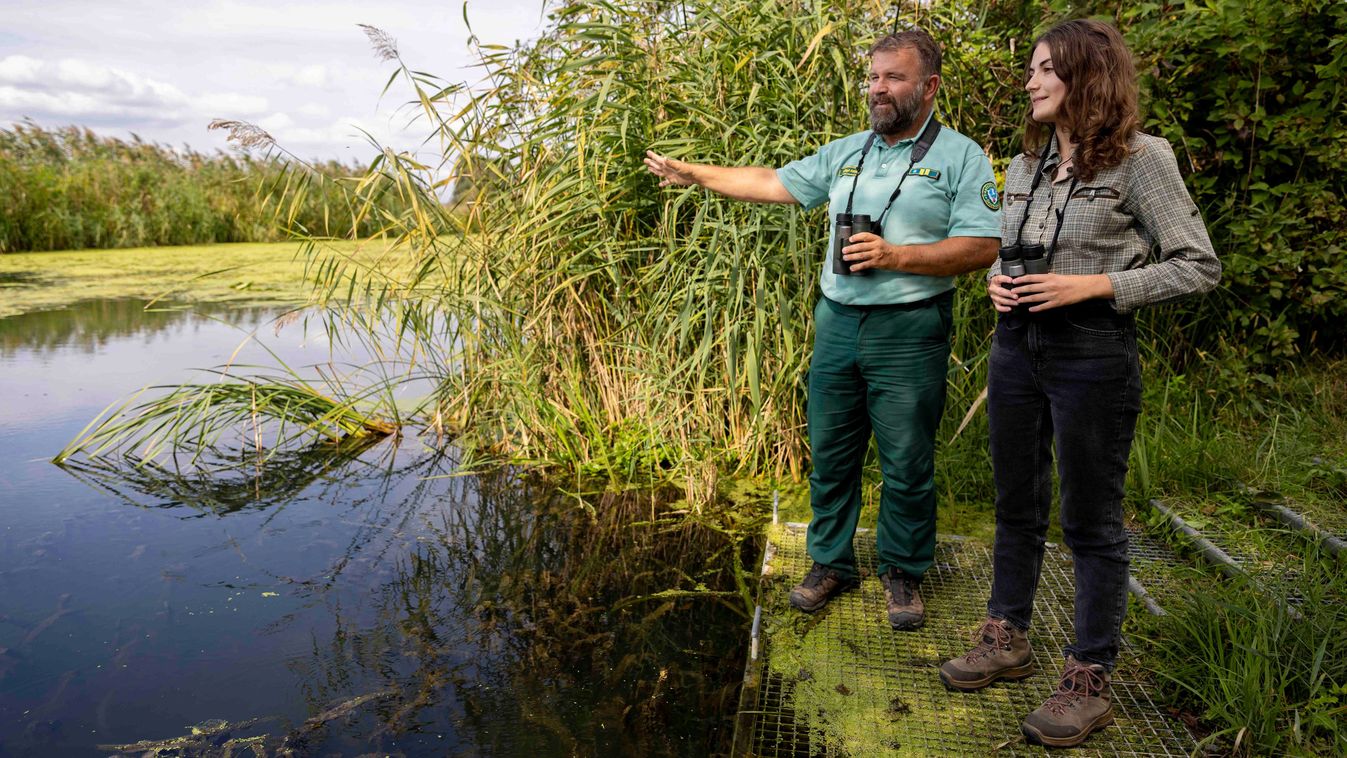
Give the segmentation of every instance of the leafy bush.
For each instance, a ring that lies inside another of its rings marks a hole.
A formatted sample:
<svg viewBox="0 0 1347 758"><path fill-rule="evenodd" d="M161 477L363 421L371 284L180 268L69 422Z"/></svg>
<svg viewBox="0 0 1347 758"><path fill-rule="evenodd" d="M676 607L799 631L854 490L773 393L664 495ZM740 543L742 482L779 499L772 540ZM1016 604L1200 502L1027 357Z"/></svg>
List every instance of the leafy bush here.
<svg viewBox="0 0 1347 758"><path fill-rule="evenodd" d="M1149 104L1148 129L1169 139L1176 147L1188 184L1205 216L1225 270L1221 291L1213 300L1191 304L1184 315L1207 329L1206 341L1222 340L1233 378L1274 371L1278 365L1308 350L1341 350L1347 330L1347 229L1341 221L1347 214L1347 87L1347 6L1335 0L1305 0L1268 4L1237 0L1135 5L1124 12L1122 27L1138 54Z"/></svg>

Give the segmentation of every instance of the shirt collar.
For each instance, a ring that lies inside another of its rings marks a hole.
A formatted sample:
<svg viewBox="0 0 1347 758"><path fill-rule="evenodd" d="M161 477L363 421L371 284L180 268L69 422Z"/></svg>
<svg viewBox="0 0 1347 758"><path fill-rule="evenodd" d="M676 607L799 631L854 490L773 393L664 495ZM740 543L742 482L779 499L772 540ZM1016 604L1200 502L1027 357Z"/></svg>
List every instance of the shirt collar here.
<svg viewBox="0 0 1347 758"><path fill-rule="evenodd" d="M1057 141L1054 136L1051 140L1051 148L1046 156L1043 171L1049 178L1053 177L1061 162L1061 157ZM1068 175L1074 175L1075 166L1073 164L1067 167Z"/></svg>

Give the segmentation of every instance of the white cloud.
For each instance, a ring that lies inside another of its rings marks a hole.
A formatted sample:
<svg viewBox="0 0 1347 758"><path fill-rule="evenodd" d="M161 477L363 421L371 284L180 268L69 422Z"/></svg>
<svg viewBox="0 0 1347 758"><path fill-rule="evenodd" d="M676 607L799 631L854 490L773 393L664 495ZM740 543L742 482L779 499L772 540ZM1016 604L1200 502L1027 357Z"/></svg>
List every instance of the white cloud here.
<svg viewBox="0 0 1347 758"><path fill-rule="evenodd" d="M375 152L359 129L366 129L382 144L417 150L422 137L416 125L404 130L407 113L397 112L408 94L397 85L380 97L392 65L376 59L357 23L372 24L394 37L409 66L454 80L479 78L480 71L471 69L460 3L437 0L390 0L375 4L354 0L197 0L129 0L93 5L84 0L48 0L6 6L4 29L0 36L0 127L28 116L44 126L82 125L113 137L133 132L149 140L206 149L224 146L222 133L205 130L214 117L255 121L298 155L341 158L370 157ZM536 34L542 0L467 0L473 30L483 41L507 43Z"/></svg>
<svg viewBox="0 0 1347 758"><path fill-rule="evenodd" d="M247 94L227 92L188 94L172 84L130 72L78 59L67 59L55 62L44 61L25 56L9 56L0 61L0 85L5 89L1 103L7 111L17 111L26 116L40 117L45 115L99 117L140 115L155 122L172 121L192 118L205 119L221 114L248 117L267 111L267 98Z"/></svg>
<svg viewBox="0 0 1347 758"><path fill-rule="evenodd" d="M303 67L296 72L290 77L290 81L299 86L306 87L317 87L321 88L326 86L328 82L328 72L326 66L316 64Z"/></svg>
<svg viewBox="0 0 1347 758"><path fill-rule="evenodd" d="M290 127L294 124L294 120L288 115L284 113L274 113L256 121L256 125L266 130L274 135L278 132Z"/></svg>
<svg viewBox="0 0 1347 758"><path fill-rule="evenodd" d="M218 93L199 96L192 99L192 109L195 113L209 117L233 117L238 118L254 116L265 112L269 107L267 98L239 93Z"/></svg>
<svg viewBox="0 0 1347 758"><path fill-rule="evenodd" d="M0 60L0 83L17 84L31 84L39 81L39 74L42 64L39 60L23 55L12 55Z"/></svg>
<svg viewBox="0 0 1347 758"><path fill-rule="evenodd" d="M8 111L57 115L66 118L77 118L106 112L94 98L77 93L55 93L39 92L8 86L0 86L0 107Z"/></svg>

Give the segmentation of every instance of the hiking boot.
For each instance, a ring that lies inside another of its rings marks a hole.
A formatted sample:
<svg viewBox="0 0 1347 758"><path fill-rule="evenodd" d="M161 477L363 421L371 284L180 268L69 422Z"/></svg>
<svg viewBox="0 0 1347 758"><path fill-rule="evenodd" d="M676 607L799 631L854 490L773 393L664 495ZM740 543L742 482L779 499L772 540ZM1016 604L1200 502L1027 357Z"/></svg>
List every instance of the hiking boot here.
<svg viewBox="0 0 1347 758"><path fill-rule="evenodd" d="M835 570L816 562L801 583L792 589L789 596L790 605L802 611L811 613L825 606L832 597L857 585L857 579L853 577L844 577Z"/></svg>
<svg viewBox="0 0 1347 758"><path fill-rule="evenodd" d="M1068 656L1063 674L1055 693L1023 721L1021 729L1028 742L1051 747L1073 747L1084 741L1092 732L1113 722L1109 673L1101 665L1082 663Z"/></svg>
<svg viewBox="0 0 1347 758"><path fill-rule="evenodd" d="M946 661L940 668L940 678L947 687L958 690L969 691L980 689L999 679L1022 679L1034 673L1031 649L1025 632L1020 630L1007 620L988 617L974 636L975 647L963 656Z"/></svg>
<svg viewBox="0 0 1347 758"><path fill-rule="evenodd" d="M920 580L904 574L896 568L890 568L888 572L881 575L880 579L885 588L887 619L894 630L913 630L922 626L925 619L924 603L919 590Z"/></svg>

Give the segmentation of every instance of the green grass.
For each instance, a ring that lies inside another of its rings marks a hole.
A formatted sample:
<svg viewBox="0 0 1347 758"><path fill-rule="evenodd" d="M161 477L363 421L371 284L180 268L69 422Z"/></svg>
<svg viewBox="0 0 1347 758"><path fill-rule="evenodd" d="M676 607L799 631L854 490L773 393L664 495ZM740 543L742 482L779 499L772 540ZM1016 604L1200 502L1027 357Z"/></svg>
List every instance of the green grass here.
<svg viewBox="0 0 1347 758"><path fill-rule="evenodd" d="M1133 639L1144 644L1146 664L1166 687L1171 700L1200 716L1207 732L1202 741L1224 755L1341 755L1347 752L1347 621L1347 576L1312 550L1301 560L1296 587L1304 597L1298 618L1247 581L1213 582L1201 572L1187 572L1186 579L1201 590L1187 593L1181 603L1168 605L1168 617L1136 616Z"/></svg>

